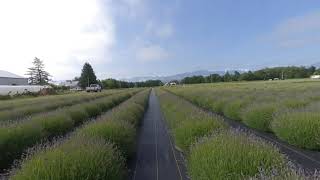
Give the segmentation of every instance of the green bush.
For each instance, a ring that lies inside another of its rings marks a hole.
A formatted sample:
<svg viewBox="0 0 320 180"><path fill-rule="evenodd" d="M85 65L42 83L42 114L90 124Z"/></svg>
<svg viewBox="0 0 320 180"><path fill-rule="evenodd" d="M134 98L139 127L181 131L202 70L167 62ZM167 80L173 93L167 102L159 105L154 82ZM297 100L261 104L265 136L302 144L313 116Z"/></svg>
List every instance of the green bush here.
<svg viewBox="0 0 320 180"><path fill-rule="evenodd" d="M125 156L126 157L130 156L133 154L135 146L136 135L136 131L134 127L134 126L129 123L122 120L111 120L107 117L102 117L103 119L99 120L99 122L89 125L78 132L78 133L86 136L95 137L101 138L109 141L114 143Z"/></svg>
<svg viewBox="0 0 320 180"><path fill-rule="evenodd" d="M58 111L58 112L47 114L49 115L44 115L38 116L30 120L34 125L39 124L42 129L42 130L46 137L51 138L55 136L59 136L64 134L71 130L74 126L75 125L73 120L72 120L70 116L63 111Z"/></svg>
<svg viewBox="0 0 320 180"><path fill-rule="evenodd" d="M207 138L194 145L191 149L190 155L188 158L188 170L191 179L204 180L215 179L220 180L237 180L248 179L257 175L260 169L262 169L269 174L273 171L282 171L286 164L285 158L277 149L272 146L254 138L239 132L226 131L213 135L211 138Z"/></svg>
<svg viewBox="0 0 320 180"><path fill-rule="evenodd" d="M165 120L167 121L172 132L177 146L183 151L187 153L189 151L189 147L198 139L204 136L210 135L213 131L218 131L225 128L226 126L220 118L210 115L199 109L186 101L181 99L176 96L169 93L159 90L157 93L160 99L160 104L165 116Z"/></svg>
<svg viewBox="0 0 320 180"><path fill-rule="evenodd" d="M174 129L173 130L174 137L176 142L177 146L185 152L189 152L189 147L194 143L200 138L204 136L210 135L212 132L217 131L224 128L224 127L220 120L210 117L205 118L207 119L185 121L178 127Z"/></svg>
<svg viewBox="0 0 320 180"><path fill-rule="evenodd" d="M10 95L0 95L0 100L8 100L12 98Z"/></svg>
<svg viewBox="0 0 320 180"><path fill-rule="evenodd" d="M285 141L293 145L303 148L311 149L316 150L320 150L320 112L298 111L291 111L293 112L282 113L275 116L272 122L272 129L276 136Z"/></svg>
<svg viewBox="0 0 320 180"><path fill-rule="evenodd" d="M126 120L126 116L118 116L116 115L126 111L131 111L135 106L142 107L135 101L142 102L143 107L146 102L149 91L144 91L136 95L109 112L103 115L95 121L92 122L85 125L72 134L71 135L68 140L57 142L54 147L49 147L45 150L41 150L31 155L24 161L22 163L21 167L12 173L12 179L48 179L52 180L69 179L71 180L76 179L125 179L126 177L125 158L130 157L134 151L136 136L136 128ZM142 97L145 101L138 100ZM139 113L144 113L144 111L139 111ZM133 116L136 117L143 117L141 116Z"/></svg>
<svg viewBox="0 0 320 180"><path fill-rule="evenodd" d="M280 177L297 177L293 174L286 174L289 170L287 166L287 161L284 155L279 152L277 148L255 137L233 130L226 130L226 127L222 120L206 113L198 109L194 106L177 97L165 92L159 90L157 93L160 99L161 107L175 140L176 145L181 149L187 158L187 163L188 173L192 179L203 180L215 179L220 180L240 180L260 177L263 171L263 177ZM233 104L228 107L228 105L224 106L226 111L232 114L244 106L248 102L241 100L234 102L230 100L227 102ZM220 101L226 103L227 98Z"/></svg>
<svg viewBox="0 0 320 180"><path fill-rule="evenodd" d="M222 98L220 99L216 99L216 100L211 102L211 110L217 113L222 114L223 114L223 110L226 104L228 104L228 99L226 98Z"/></svg>
<svg viewBox="0 0 320 180"><path fill-rule="evenodd" d="M0 163L1 169L7 168L14 160L18 158L29 148L36 144L46 140L51 139L55 137L63 135L70 131L78 125L88 119L80 119L74 115L76 112L73 106L61 109L54 112L46 113L48 114L34 116L29 119L8 127L4 127L0 129ZM110 96L101 98L91 102L88 104L79 104L74 107L80 107L79 110L82 109L86 114L89 109L91 114L87 114L89 118L99 115L96 113L101 113L101 109L99 107L96 103L102 101L108 102L115 107L114 100L118 98L120 99L124 99L124 97L128 97L128 93L123 92L112 97Z"/></svg>
<svg viewBox="0 0 320 180"><path fill-rule="evenodd" d="M120 112L116 114L113 114L113 119L119 119L124 120L128 122L134 126L136 127L138 126L143 115L144 109L141 105L135 104L137 103L131 102L133 103L128 104L126 108L120 109L119 110Z"/></svg>
<svg viewBox="0 0 320 180"><path fill-rule="evenodd" d="M98 104L94 103L88 103L84 105L84 108L87 113L88 113L89 117L95 117L101 113L102 111L102 110L99 106Z"/></svg>
<svg viewBox="0 0 320 180"><path fill-rule="evenodd" d="M303 99L295 99L295 97L291 97L291 99L286 99L283 101L282 102L283 105L288 108L302 108L308 105L309 102L307 100Z"/></svg>
<svg viewBox="0 0 320 180"><path fill-rule="evenodd" d="M89 179L102 180L106 179L111 180L123 180L126 176L124 159L122 158L120 153L109 143L102 139L73 138L73 139L62 145L56 148L47 150L39 153L25 160L20 170L15 172L16 173L10 178L13 180L74 180L87 180Z"/></svg>
<svg viewBox="0 0 320 180"><path fill-rule="evenodd" d="M70 106L75 104L94 100L111 95L112 94L117 94L116 92L112 91L96 94L74 94L68 95L52 96L36 98L23 100L18 100L6 101L6 103L0 106L0 108L4 108L0 112L0 121L6 121L19 119L28 116L38 113L54 110L61 107Z"/></svg>
<svg viewBox="0 0 320 180"><path fill-rule="evenodd" d="M76 126L77 125L78 125L85 121L85 120L89 118L89 114L86 112L85 108L81 105L76 105L72 107L71 107L66 110L67 112L65 113L69 114L69 115L74 122Z"/></svg>
<svg viewBox="0 0 320 180"><path fill-rule="evenodd" d="M235 99L230 102L227 103L224 107L223 111L224 115L231 119L239 121L241 120L240 114L242 109L246 107L245 106L249 103L245 100L241 99Z"/></svg>
<svg viewBox="0 0 320 180"><path fill-rule="evenodd" d="M254 103L243 110L241 117L243 122L250 127L260 130L265 131L271 131L270 128L270 124L272 120L274 112L275 113L277 109L277 108L281 108L275 103Z"/></svg>

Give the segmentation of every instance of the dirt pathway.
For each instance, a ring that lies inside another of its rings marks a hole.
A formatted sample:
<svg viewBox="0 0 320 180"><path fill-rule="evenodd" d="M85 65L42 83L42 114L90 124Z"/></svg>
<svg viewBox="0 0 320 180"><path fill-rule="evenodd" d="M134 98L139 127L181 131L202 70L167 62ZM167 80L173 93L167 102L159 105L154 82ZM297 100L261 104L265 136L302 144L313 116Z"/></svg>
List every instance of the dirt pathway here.
<svg viewBox="0 0 320 180"><path fill-rule="evenodd" d="M132 164L133 167L131 167L132 171L131 180L181 180L186 179L185 170L182 158L179 152L176 151L171 140L169 134L168 136L166 125L165 125L163 116L161 112L159 103L154 91L152 89L149 100L149 106L142 123L138 139L138 148L136 158Z"/></svg>

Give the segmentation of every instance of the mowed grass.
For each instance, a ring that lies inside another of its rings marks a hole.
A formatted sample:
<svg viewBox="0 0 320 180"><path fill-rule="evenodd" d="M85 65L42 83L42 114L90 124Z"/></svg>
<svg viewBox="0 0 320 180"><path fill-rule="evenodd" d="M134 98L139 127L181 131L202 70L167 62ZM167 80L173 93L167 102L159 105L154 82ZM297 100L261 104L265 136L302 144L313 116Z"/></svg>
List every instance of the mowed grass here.
<svg viewBox="0 0 320 180"><path fill-rule="evenodd" d="M263 171L263 176L267 179L272 177L283 178L288 174L292 177L300 177L296 173L287 166L287 158L274 146L258 138L236 130L230 129L224 124L223 120L216 116L203 111L182 99L163 90L158 90L157 94L160 100L162 110L165 116L166 121L174 138L176 146L178 146L186 157L188 173L191 179L200 180L239 180L259 177Z"/></svg>
<svg viewBox="0 0 320 180"><path fill-rule="evenodd" d="M306 149L319 150L318 116L316 112L320 112L320 106L314 106L312 112L304 110L315 104L318 104L320 98L319 83L299 80L300 81L289 81L267 82L265 81L255 82L222 83L210 84L188 85L178 87L167 87L166 90L186 99L199 106L205 108L234 120L241 122L252 128L262 131L273 133L279 138L293 145ZM294 115L287 114L288 111L293 112ZM300 113L302 111L307 113Z"/></svg>
<svg viewBox="0 0 320 180"><path fill-rule="evenodd" d="M127 178L126 159L134 152L136 136L136 127L128 120L133 114L135 118L142 118L147 104L149 90L139 93L111 111L101 116L95 121L89 123L75 131L68 139L57 142L52 146L49 146L43 149L39 149L22 161L21 166L12 172L11 179L18 180L26 179L43 180L58 180L63 179L70 180L77 179L81 180L94 179L98 179L122 180ZM135 108L143 108L143 111L134 111ZM123 115L121 113L125 111L130 113ZM134 119L138 122L142 119Z"/></svg>
<svg viewBox="0 0 320 180"><path fill-rule="evenodd" d="M106 111L124 101L137 92L137 90L112 95L114 96L109 96L85 103L58 110L57 111L39 115L30 118L30 119L17 124L11 125L8 127L0 127L0 168L3 169L9 168L9 167L15 159L19 159L22 154L29 148L39 143L64 135L73 129L87 120L89 120ZM82 113L77 114L80 110ZM85 116L78 116L82 114Z"/></svg>

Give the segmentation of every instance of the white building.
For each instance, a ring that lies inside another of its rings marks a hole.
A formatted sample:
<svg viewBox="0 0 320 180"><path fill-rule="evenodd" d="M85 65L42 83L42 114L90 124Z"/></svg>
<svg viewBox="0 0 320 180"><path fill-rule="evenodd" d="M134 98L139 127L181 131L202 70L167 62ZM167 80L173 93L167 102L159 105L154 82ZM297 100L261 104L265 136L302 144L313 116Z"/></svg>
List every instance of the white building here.
<svg viewBox="0 0 320 180"><path fill-rule="evenodd" d="M320 79L320 75L313 75L309 78L314 79Z"/></svg>
<svg viewBox="0 0 320 180"><path fill-rule="evenodd" d="M67 80L65 81L63 81L59 83L59 86L64 86L72 88L74 88L78 87L78 85L79 81Z"/></svg>
<svg viewBox="0 0 320 180"><path fill-rule="evenodd" d="M69 80L65 80L67 81L63 81L58 84L58 86L63 86L71 88L69 89L75 91L80 91L83 89L78 85L79 81Z"/></svg>
<svg viewBox="0 0 320 180"><path fill-rule="evenodd" d="M6 71L0 70L0 85L10 85L8 86L15 85L28 85L28 78L23 77Z"/></svg>

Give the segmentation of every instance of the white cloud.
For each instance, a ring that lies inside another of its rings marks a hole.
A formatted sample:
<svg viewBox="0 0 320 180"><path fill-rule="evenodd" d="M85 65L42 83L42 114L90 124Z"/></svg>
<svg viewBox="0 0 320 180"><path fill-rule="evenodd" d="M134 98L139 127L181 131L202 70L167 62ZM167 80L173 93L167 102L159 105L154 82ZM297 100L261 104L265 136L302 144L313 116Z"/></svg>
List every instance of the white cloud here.
<svg viewBox="0 0 320 180"><path fill-rule="evenodd" d="M150 34L155 35L158 37L163 38L167 38L172 36L174 32L174 28L173 28L172 24L167 23L165 24L158 24L152 21L149 21L146 25L146 32Z"/></svg>
<svg viewBox="0 0 320 180"><path fill-rule="evenodd" d="M114 9L113 10L115 15L132 19L136 19L142 17L144 17L147 9L146 8L146 0L111 0L114 7Z"/></svg>
<svg viewBox="0 0 320 180"><path fill-rule="evenodd" d="M108 4L102 6L102 1L98 0L11 0L9 1L0 1L0 69L8 70L20 74L24 74L35 56L43 59L49 72L57 79L71 78L78 74L83 63L88 60L94 65L104 63L108 58L104 58L109 55L109 51L115 42L115 27Z"/></svg>
<svg viewBox="0 0 320 180"><path fill-rule="evenodd" d="M157 33L159 37L168 37L172 36L173 32L174 32L173 28L171 24L167 24L163 26L158 30L158 31Z"/></svg>
<svg viewBox="0 0 320 180"><path fill-rule="evenodd" d="M136 56L139 61L146 62L154 61L163 60L167 59L170 55L165 49L157 45L150 45L150 46L139 48L141 49L138 49Z"/></svg>
<svg viewBox="0 0 320 180"><path fill-rule="evenodd" d="M320 12L314 12L291 18L279 25L275 30L277 33L286 34L291 35L289 34L303 33L307 31L320 30Z"/></svg>
<svg viewBox="0 0 320 180"><path fill-rule="evenodd" d="M318 12L314 12L295 17L289 19L281 23L277 26L275 28L271 34L270 39L269 37L270 40L275 42L279 47L291 48L308 46L309 45L313 45L320 42L320 11L316 11Z"/></svg>

